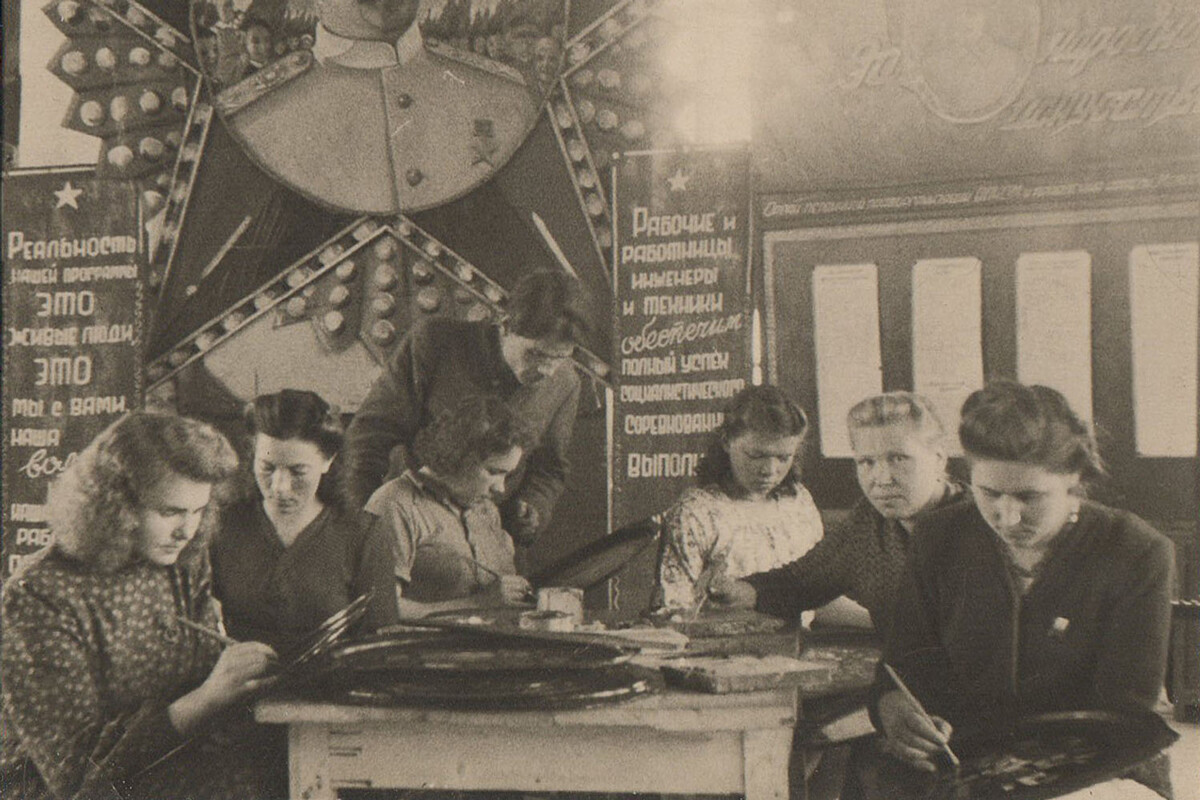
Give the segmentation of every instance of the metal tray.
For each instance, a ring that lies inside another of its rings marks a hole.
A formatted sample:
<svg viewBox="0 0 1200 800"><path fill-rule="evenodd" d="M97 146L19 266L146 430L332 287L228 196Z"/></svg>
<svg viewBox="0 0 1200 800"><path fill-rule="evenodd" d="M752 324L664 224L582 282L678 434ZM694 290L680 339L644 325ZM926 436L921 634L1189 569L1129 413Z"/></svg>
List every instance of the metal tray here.
<svg viewBox="0 0 1200 800"><path fill-rule="evenodd" d="M322 699L379 706L409 706L466 710L546 710L589 707L623 701L660 691L663 685L661 676L657 671L629 665L618 665L601 669L514 673L510 672L444 674L365 673L340 675L321 690Z"/></svg>

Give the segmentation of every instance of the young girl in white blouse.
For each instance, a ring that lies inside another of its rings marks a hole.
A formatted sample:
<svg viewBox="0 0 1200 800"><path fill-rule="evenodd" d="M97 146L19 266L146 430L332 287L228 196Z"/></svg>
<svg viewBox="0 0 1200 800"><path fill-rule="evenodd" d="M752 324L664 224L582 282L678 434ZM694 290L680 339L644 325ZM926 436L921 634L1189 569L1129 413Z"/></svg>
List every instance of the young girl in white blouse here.
<svg viewBox="0 0 1200 800"><path fill-rule="evenodd" d="M697 485L687 490L666 516L665 541L660 564L659 581L662 605L669 608L695 607L703 600L708 585L717 577L736 578L775 568L801 557L823 537L822 520L809 492L800 482L799 454L809 424L803 410L775 386L755 386L744 389L730 401L697 469Z"/></svg>

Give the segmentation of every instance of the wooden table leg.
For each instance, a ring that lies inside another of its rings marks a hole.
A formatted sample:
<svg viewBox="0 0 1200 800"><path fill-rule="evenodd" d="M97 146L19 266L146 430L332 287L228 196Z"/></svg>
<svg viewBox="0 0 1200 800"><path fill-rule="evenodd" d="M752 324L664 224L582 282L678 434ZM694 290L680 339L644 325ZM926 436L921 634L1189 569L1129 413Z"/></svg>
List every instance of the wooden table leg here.
<svg viewBox="0 0 1200 800"><path fill-rule="evenodd" d="M335 800L336 792L331 784L328 772L328 738L325 725L303 725L288 725L289 800Z"/></svg>
<svg viewBox="0 0 1200 800"><path fill-rule="evenodd" d="M743 736L745 800L788 800L788 762L791 749L792 731L790 727L785 729L747 731Z"/></svg>

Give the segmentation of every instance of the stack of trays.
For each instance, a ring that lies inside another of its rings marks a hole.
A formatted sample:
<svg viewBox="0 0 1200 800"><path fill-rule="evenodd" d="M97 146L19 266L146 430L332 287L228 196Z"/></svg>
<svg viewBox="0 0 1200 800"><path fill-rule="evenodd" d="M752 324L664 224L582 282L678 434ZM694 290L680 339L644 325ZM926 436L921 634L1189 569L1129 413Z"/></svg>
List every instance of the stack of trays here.
<svg viewBox="0 0 1200 800"><path fill-rule="evenodd" d="M325 700L384 706L394 705L483 710L536 710L589 707L628 699L660 690L663 682L659 672L627 663L637 650L568 634L412 627L393 626L371 637L339 644L324 655L307 690Z"/></svg>

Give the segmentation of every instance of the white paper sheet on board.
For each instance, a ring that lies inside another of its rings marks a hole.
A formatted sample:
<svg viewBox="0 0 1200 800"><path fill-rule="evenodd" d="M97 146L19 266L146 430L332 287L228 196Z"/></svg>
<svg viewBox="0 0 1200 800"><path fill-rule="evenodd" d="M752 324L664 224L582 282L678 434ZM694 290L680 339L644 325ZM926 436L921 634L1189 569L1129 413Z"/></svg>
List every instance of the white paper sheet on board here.
<svg viewBox="0 0 1200 800"><path fill-rule="evenodd" d="M1076 413L1089 420L1093 418L1091 316L1091 256L1085 251L1022 253L1017 260L1016 285L1017 377L1022 383L1046 385L1062 393Z"/></svg>
<svg viewBox="0 0 1200 800"><path fill-rule="evenodd" d="M957 430L962 403L970 393L983 385L981 289L981 261L973 257L919 260L913 268L912 308L913 387L915 391L926 396L938 411L947 430L951 453L960 452L953 432Z"/></svg>
<svg viewBox="0 0 1200 800"><path fill-rule="evenodd" d="M1141 245L1132 249L1130 257L1131 328L1133 361L1133 387L1136 449L1140 456L1193 457L1197 455L1197 333L1200 299L1200 242Z"/></svg>
<svg viewBox="0 0 1200 800"><path fill-rule="evenodd" d="M813 274L814 334L816 357L819 425L822 454L827 457L853 457L845 421L849 408L865 397L882 391L877 268L874 264L818 265Z"/></svg>

